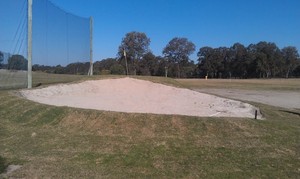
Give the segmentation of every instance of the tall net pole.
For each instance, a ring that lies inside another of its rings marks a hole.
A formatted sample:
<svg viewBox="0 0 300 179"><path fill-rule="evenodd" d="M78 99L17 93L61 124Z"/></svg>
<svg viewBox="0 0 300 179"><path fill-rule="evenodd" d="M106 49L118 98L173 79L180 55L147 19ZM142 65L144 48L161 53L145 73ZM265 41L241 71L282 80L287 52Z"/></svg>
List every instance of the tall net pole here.
<svg viewBox="0 0 300 179"><path fill-rule="evenodd" d="M28 64L28 71L27 69L28 78L27 83L28 81L28 88L32 88L32 0L28 0L28 34L27 38L28 42L27 52Z"/></svg>
<svg viewBox="0 0 300 179"><path fill-rule="evenodd" d="M93 19L94 18L90 17L90 67L89 76L92 76L93 74Z"/></svg>

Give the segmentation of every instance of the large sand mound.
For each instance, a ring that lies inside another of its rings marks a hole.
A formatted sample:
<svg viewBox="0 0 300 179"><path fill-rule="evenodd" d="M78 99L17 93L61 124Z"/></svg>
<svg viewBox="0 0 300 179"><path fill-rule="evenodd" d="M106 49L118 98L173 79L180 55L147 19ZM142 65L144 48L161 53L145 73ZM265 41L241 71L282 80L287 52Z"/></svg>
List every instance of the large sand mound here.
<svg viewBox="0 0 300 179"><path fill-rule="evenodd" d="M27 90L21 91L22 95L31 100L41 103L58 106L65 106L90 109L136 113L171 114L185 115L192 116L241 117L254 118L254 112L258 109L249 104L238 101L222 98L186 89L177 88L151 82L129 78L122 78L120 79L110 79L91 81L87 81L76 84L64 84L51 86L39 89Z"/></svg>

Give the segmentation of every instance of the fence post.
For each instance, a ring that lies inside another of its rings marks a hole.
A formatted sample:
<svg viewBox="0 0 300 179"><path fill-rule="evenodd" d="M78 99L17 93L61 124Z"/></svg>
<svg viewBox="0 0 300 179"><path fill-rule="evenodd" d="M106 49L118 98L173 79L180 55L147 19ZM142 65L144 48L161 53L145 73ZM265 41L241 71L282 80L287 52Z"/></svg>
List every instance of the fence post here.
<svg viewBox="0 0 300 179"><path fill-rule="evenodd" d="M259 111L255 110L255 119L257 119L258 112Z"/></svg>
<svg viewBox="0 0 300 179"><path fill-rule="evenodd" d="M29 90L31 87L32 89L32 1L34 0L28 0L28 25L28 31L27 42L28 40L27 53L28 62L27 77L28 77L27 82Z"/></svg>
<svg viewBox="0 0 300 179"><path fill-rule="evenodd" d="M90 17L90 67L89 76L93 76L93 17Z"/></svg>

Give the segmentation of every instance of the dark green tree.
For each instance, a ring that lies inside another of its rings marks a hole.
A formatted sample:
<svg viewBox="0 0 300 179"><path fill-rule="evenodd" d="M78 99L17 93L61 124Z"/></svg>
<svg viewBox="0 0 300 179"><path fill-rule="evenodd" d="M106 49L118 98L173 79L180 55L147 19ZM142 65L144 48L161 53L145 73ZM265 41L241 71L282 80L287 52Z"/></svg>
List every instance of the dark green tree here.
<svg viewBox="0 0 300 179"><path fill-rule="evenodd" d="M11 70L27 70L28 66L28 61L21 55L12 55L8 60L8 69Z"/></svg>
<svg viewBox="0 0 300 179"><path fill-rule="evenodd" d="M259 42L259 43L255 45L256 52L255 55L255 59L257 63L257 69L259 73L259 77L266 78L274 77L279 70L277 65L275 64L280 64L282 59L280 55L280 50L276 45L275 43L265 42Z"/></svg>
<svg viewBox="0 0 300 179"><path fill-rule="evenodd" d="M69 64L65 67L64 68L64 73L67 74L72 74L83 75L87 75L87 74L89 70L89 62L81 63L82 62L78 62Z"/></svg>
<svg viewBox="0 0 300 179"><path fill-rule="evenodd" d="M293 75L296 77L300 77L300 62L298 62L298 65L295 69Z"/></svg>
<svg viewBox="0 0 300 179"><path fill-rule="evenodd" d="M124 75L125 74L125 70L123 66L120 64L116 63L112 65L109 70L111 71L109 72L113 75Z"/></svg>
<svg viewBox="0 0 300 179"><path fill-rule="evenodd" d="M54 66L40 65L36 64L32 66L32 71L39 71L49 73L54 73L55 69L55 67Z"/></svg>
<svg viewBox="0 0 300 179"><path fill-rule="evenodd" d="M195 51L195 47L194 43L193 43L186 38L182 38L176 37L177 38L173 38L166 46L163 50L163 52L162 52L165 58L167 58L170 63L176 64L177 77L180 78L181 76L181 67L184 67L189 61L190 60L189 57Z"/></svg>
<svg viewBox="0 0 300 179"><path fill-rule="evenodd" d="M296 48L291 46L290 46L282 49L282 55L284 60L285 66L284 64L285 77L288 78L289 78L290 74L296 69L299 63L299 54Z"/></svg>
<svg viewBox="0 0 300 179"><path fill-rule="evenodd" d="M216 78L220 77L221 78L224 73L225 68L224 63L227 61L228 57L228 50L226 47L214 48L214 49L210 47L202 47L204 48L200 48L200 49L197 55L198 55L199 67L200 71L202 71L202 75L208 76L208 77L212 78Z"/></svg>
<svg viewBox="0 0 300 179"><path fill-rule="evenodd" d="M108 59L104 59L100 61L95 62L93 66L94 68L94 73L97 74L102 74L103 71L108 71L110 70L112 66L117 65L119 64L118 60L114 58L106 58Z"/></svg>
<svg viewBox="0 0 300 179"><path fill-rule="evenodd" d="M4 59L4 56L2 52L0 50L0 70L2 68L2 64Z"/></svg>
<svg viewBox="0 0 300 179"><path fill-rule="evenodd" d="M225 75L230 73L227 73L232 70L230 70L230 64L229 53L229 49L226 47L219 47L214 49L214 62L213 60L215 67L215 72L214 76L218 78L228 77ZM228 71L226 72L226 67Z"/></svg>
<svg viewBox="0 0 300 179"><path fill-rule="evenodd" d="M231 48L230 46L229 59L230 67L225 70L229 70L228 71L231 79L232 76L236 78L246 78L248 69L250 62L247 57L248 54L247 49L245 46L239 43L235 43Z"/></svg>
<svg viewBox="0 0 300 179"><path fill-rule="evenodd" d="M156 76L163 76L172 77L176 77L174 76L169 75L168 69L169 63L167 59L163 57L159 56L156 57L156 58L158 62L158 68L156 74Z"/></svg>
<svg viewBox="0 0 300 179"><path fill-rule="evenodd" d="M231 48L223 47L216 48L206 47L201 47L197 55L198 55L198 66L200 76L207 75L212 78L232 78L230 77L239 78L264 78L281 77L298 76L299 72L298 66L300 65L299 53L295 47L285 47L284 49L280 50L275 43L265 42L260 42L256 44L250 44L247 48L243 45L239 43L235 43Z"/></svg>
<svg viewBox="0 0 300 179"><path fill-rule="evenodd" d="M200 48L198 54L197 52L198 60L198 65L200 72L201 76L207 76L211 73L213 73L213 66L212 62L213 54L213 48L207 46L205 47Z"/></svg>
<svg viewBox="0 0 300 179"><path fill-rule="evenodd" d="M118 55L119 57L123 57L124 53L124 49L125 50L128 62L128 63L130 66L130 72L135 75L136 75L138 64L142 57L150 51L149 46L151 41L150 40L145 33L139 32L137 32L133 31L135 32L130 32L126 34L124 38L123 38L120 47L119 45Z"/></svg>
<svg viewBox="0 0 300 179"><path fill-rule="evenodd" d="M156 74L158 70L159 63L157 58L156 57L152 52L149 52L143 56L142 61L141 59L139 63L138 74L142 75L151 76L157 75Z"/></svg>
<svg viewBox="0 0 300 179"><path fill-rule="evenodd" d="M55 66L53 73L58 74L65 74L65 68L60 65L56 65L58 66Z"/></svg>
<svg viewBox="0 0 300 179"><path fill-rule="evenodd" d="M197 77L197 65L193 62L195 61L188 61L182 68L181 77L186 78L192 78Z"/></svg>

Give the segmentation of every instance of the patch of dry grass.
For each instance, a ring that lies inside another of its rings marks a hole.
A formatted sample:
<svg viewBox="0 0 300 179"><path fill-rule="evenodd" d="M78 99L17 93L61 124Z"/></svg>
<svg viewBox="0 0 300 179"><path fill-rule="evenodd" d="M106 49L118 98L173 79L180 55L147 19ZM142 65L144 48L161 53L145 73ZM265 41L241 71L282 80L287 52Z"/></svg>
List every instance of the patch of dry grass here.
<svg viewBox="0 0 300 179"><path fill-rule="evenodd" d="M176 79L179 83L185 87L192 88L212 88L237 89L258 90L275 90L294 91L300 91L300 79L242 79L244 80L236 79L211 79L207 80L201 79Z"/></svg>

